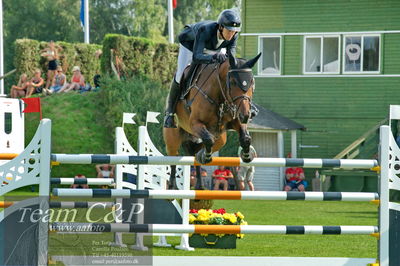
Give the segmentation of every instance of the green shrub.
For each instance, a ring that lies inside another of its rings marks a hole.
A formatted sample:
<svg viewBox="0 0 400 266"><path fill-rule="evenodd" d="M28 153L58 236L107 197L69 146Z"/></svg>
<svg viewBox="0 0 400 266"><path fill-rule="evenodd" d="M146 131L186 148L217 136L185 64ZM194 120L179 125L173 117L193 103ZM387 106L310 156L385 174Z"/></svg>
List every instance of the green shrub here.
<svg viewBox="0 0 400 266"><path fill-rule="evenodd" d="M91 44L75 43L58 42L55 43L64 49L60 53L60 58L59 62L63 69L69 81L72 74L72 69L75 65L80 66L82 74L85 76L86 81L92 83L94 75L100 73L100 59L95 57L96 50L101 49L101 45ZM46 77L47 69L47 62L46 58L40 56L40 50L46 47L48 43L46 42L40 42L36 40L26 39L18 39L15 43L15 51L14 64L17 70L16 75L15 74L17 80L22 73L27 73L30 77L36 68L38 68L42 71L44 79Z"/></svg>
<svg viewBox="0 0 400 266"><path fill-rule="evenodd" d="M161 112L158 118L161 124L148 124L149 133L154 143L159 150L164 153L165 149L162 137L162 124L164 109L165 99L168 93L167 89L158 82L153 81L144 76L134 76L123 81L105 76L101 82L101 89L99 93L100 106L104 106L104 121L108 129L114 135L115 127L121 126L122 122L122 112L138 114L134 118L137 124L133 125L126 124L124 127L126 135L132 145L136 150L137 144L137 140L138 126L145 125L147 111Z"/></svg>
<svg viewBox="0 0 400 266"><path fill-rule="evenodd" d="M165 85L170 83L176 69L177 56L178 52L178 46L175 44L167 44L163 42L154 42L148 39L136 37L131 37L115 34L107 34L103 41L103 55L101 61L101 69L103 73L111 75L114 74L111 65L112 61L119 71L121 76L125 78L129 78L138 75L144 75ZM120 63L115 63L117 59ZM113 50L113 56L111 53Z"/></svg>

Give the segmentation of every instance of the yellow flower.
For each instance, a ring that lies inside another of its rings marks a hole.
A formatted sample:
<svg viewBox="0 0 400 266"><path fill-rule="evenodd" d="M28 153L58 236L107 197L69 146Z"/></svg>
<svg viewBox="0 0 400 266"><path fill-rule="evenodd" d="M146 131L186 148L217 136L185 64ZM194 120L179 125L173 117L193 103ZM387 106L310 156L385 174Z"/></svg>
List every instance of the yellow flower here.
<svg viewBox="0 0 400 266"><path fill-rule="evenodd" d="M242 220L240 223L240 225L248 225L248 222Z"/></svg>
<svg viewBox="0 0 400 266"><path fill-rule="evenodd" d="M231 222L233 224L237 222L237 217L233 214L227 213L226 212L223 216L224 219Z"/></svg>
<svg viewBox="0 0 400 266"><path fill-rule="evenodd" d="M199 214L197 218L198 221L204 222L208 222L209 218L210 217L206 214Z"/></svg>
<svg viewBox="0 0 400 266"><path fill-rule="evenodd" d="M189 215L189 222L190 224L194 223L195 220L196 222L196 217L194 215L190 214Z"/></svg>
<svg viewBox="0 0 400 266"><path fill-rule="evenodd" d="M237 234L237 238L241 238L239 239L244 238L244 234Z"/></svg>
<svg viewBox="0 0 400 266"><path fill-rule="evenodd" d="M236 215L238 218L243 219L244 219L244 215L240 212L237 212Z"/></svg>
<svg viewBox="0 0 400 266"><path fill-rule="evenodd" d="M212 213L211 216L211 218L223 218L223 215L218 213Z"/></svg>
<svg viewBox="0 0 400 266"><path fill-rule="evenodd" d="M236 216L232 215L229 219L229 221L233 224L237 222L237 220Z"/></svg>

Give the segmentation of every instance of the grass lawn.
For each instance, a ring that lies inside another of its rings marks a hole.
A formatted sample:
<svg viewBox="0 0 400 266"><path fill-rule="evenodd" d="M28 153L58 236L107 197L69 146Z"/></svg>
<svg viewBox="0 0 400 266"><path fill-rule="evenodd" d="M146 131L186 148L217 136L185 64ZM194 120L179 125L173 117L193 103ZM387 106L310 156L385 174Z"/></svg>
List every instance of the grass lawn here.
<svg viewBox="0 0 400 266"><path fill-rule="evenodd" d="M373 258L377 256L377 240L371 236L357 235L329 235L325 236L315 235L246 235L243 239L237 240L237 249L197 249L192 252L181 251L173 248L152 248L152 254L158 256L296 256L319 257L340 257ZM294 201L233 201L221 200L214 202L214 208L224 208L229 212L241 211L250 225L377 225L377 206L364 202L316 202ZM113 237L111 233L104 233L100 235L62 235L51 232L50 236L49 249L51 255L66 255L70 254L79 255L91 255L94 250L101 251L101 255L108 255L111 251L106 242L112 241ZM133 234L124 234L124 244L134 244L134 238ZM174 245L179 245L180 237L168 237L168 241ZM115 251L133 253L125 249L116 249ZM152 238L156 240L157 236Z"/></svg>

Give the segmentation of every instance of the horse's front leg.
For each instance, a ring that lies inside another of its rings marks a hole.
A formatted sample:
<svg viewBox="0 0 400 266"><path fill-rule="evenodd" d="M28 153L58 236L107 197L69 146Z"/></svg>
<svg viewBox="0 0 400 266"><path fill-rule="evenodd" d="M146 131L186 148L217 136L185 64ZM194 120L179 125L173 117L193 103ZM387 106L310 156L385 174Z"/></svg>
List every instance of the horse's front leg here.
<svg viewBox="0 0 400 266"><path fill-rule="evenodd" d="M209 132L204 124L199 121L196 121L191 123L191 127L193 131L194 135L202 140L204 146L196 155L196 159L199 163L204 164L211 162L212 158L212 148L214 144L214 136Z"/></svg>
<svg viewBox="0 0 400 266"><path fill-rule="evenodd" d="M235 127L234 125L235 130L238 132L240 145L242 148L240 155L241 159L245 162L247 163L251 162L254 158L256 153L255 154L255 150L251 145L251 137L247 129L247 125L238 123Z"/></svg>

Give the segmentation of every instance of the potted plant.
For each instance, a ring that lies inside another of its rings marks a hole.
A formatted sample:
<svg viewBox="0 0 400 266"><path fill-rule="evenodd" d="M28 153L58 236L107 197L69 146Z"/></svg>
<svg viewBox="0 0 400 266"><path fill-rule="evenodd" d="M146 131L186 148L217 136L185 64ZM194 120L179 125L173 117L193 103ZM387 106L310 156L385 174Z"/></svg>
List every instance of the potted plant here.
<svg viewBox="0 0 400 266"><path fill-rule="evenodd" d="M189 223L192 224L215 225L248 225L244 218L243 214L239 212L233 213L227 213L225 209L221 208L216 210L206 209L191 209L189 216ZM189 244L191 247L206 248L227 248L231 249L236 248L236 240L239 238L243 238L244 234L191 234L189 238Z"/></svg>

